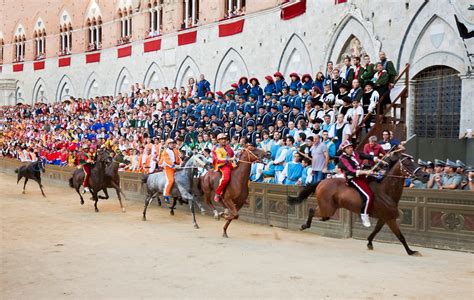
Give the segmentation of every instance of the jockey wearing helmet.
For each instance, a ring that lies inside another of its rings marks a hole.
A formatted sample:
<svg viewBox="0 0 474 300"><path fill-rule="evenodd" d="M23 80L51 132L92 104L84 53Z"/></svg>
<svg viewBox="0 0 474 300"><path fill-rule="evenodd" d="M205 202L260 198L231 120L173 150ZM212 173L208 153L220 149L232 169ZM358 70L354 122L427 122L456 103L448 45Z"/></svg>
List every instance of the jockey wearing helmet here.
<svg viewBox="0 0 474 300"><path fill-rule="evenodd" d="M84 193L89 192L88 181L90 177L91 164L93 164L94 160L94 155L91 148L86 144L84 144L82 148L83 148L82 154L81 154L79 162L85 174L83 183L84 189Z"/></svg>
<svg viewBox="0 0 474 300"><path fill-rule="evenodd" d="M165 149L161 153L159 161L159 166L163 167L165 172L166 178L166 182L164 191L163 195L166 203L171 204L169 199L174 182L174 178L175 168L181 164L181 161L178 150L175 147L175 141L172 139L167 139Z"/></svg>
<svg viewBox="0 0 474 300"><path fill-rule="evenodd" d="M355 152L352 143L347 140L340 145L343 152L339 157L338 167L342 170L349 186L356 188L362 198L361 217L362 222L365 227L369 227L371 226L368 214L368 210L373 200L373 194L369 186L367 176L371 175L372 171L370 170L362 170L362 159L366 159L377 162L378 158L371 155L368 155L361 152Z"/></svg>
<svg viewBox="0 0 474 300"><path fill-rule="evenodd" d="M213 148L212 153L212 158L213 162L214 170L222 172L222 176L218 186L215 192L215 196L214 201L218 202L221 200L222 194L225 188L229 182L231 178L231 172L234 166L234 152L228 143L228 137L224 133L220 133L217 137L218 144Z"/></svg>

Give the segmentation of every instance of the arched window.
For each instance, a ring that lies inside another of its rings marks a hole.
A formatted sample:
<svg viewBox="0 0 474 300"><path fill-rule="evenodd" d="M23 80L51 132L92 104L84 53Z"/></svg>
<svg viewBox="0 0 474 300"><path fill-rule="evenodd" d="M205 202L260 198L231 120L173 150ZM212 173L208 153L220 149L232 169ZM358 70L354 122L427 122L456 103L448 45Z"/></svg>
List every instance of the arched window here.
<svg viewBox="0 0 474 300"><path fill-rule="evenodd" d="M148 6L148 24L147 37L154 37L160 35L162 31L163 23L163 0L153 0L155 1L149 3Z"/></svg>
<svg viewBox="0 0 474 300"><path fill-rule="evenodd" d="M102 47L102 21L100 16L97 18L93 18L92 20L88 20L87 24L88 28L88 51L92 51L101 49Z"/></svg>
<svg viewBox="0 0 474 300"><path fill-rule="evenodd" d="M184 29L196 26L198 24L199 12L199 0L183 0L183 22L180 28Z"/></svg>
<svg viewBox="0 0 474 300"><path fill-rule="evenodd" d="M40 18L39 17L35 24L34 30L35 48L35 60L40 60L45 58L46 48L46 34L45 25L42 19Z"/></svg>
<svg viewBox="0 0 474 300"><path fill-rule="evenodd" d="M243 15L245 14L246 6L246 1L244 0L224 0L225 4L225 18L230 18L238 16Z"/></svg>
<svg viewBox="0 0 474 300"><path fill-rule="evenodd" d="M25 31L22 25L18 25L16 32L15 30L14 43L15 47L14 48L14 57L13 62L20 62L24 61L25 51L25 46L26 40Z"/></svg>
<svg viewBox="0 0 474 300"><path fill-rule="evenodd" d="M116 44L120 45L125 44L130 42L131 38L132 26L132 19L133 11L131 7L127 8L120 8L118 13L120 20L119 25L120 23L120 37Z"/></svg>
<svg viewBox="0 0 474 300"><path fill-rule="evenodd" d="M461 99L461 79L457 71L447 66L432 66L421 71L413 78L414 88L414 101L415 105L414 128L415 134L420 137L437 138L457 138L459 134Z"/></svg>
<svg viewBox="0 0 474 300"><path fill-rule="evenodd" d="M59 56L63 55L67 55L71 54L72 44L72 31L73 29L71 23L71 19L69 15L65 10L61 16L60 23L59 48L59 52L58 54Z"/></svg>

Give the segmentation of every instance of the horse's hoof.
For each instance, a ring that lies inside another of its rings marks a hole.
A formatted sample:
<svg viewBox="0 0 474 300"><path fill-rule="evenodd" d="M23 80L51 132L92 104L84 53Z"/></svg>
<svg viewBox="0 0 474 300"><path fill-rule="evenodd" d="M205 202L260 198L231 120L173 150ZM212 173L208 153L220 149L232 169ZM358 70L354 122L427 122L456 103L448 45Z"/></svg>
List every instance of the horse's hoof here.
<svg viewBox="0 0 474 300"><path fill-rule="evenodd" d="M194 229L199 229L199 228L198 224L194 224Z"/></svg>
<svg viewBox="0 0 474 300"><path fill-rule="evenodd" d="M146 217L142 217L142 221L147 221Z"/></svg>
<svg viewBox="0 0 474 300"><path fill-rule="evenodd" d="M95 212L98 213L100 211L97 209L95 209Z"/></svg>
<svg viewBox="0 0 474 300"><path fill-rule="evenodd" d="M306 224L302 224L304 225L301 225L300 230L301 231L302 231L308 228Z"/></svg>
<svg viewBox="0 0 474 300"><path fill-rule="evenodd" d="M84 205L84 201L81 201L80 204L83 205Z"/></svg>
<svg viewBox="0 0 474 300"><path fill-rule="evenodd" d="M23 190L22 194L26 194L25 190L24 192Z"/></svg>
<svg viewBox="0 0 474 300"><path fill-rule="evenodd" d="M368 250L373 250L374 248L372 244L373 243L368 243L367 246Z"/></svg>
<svg viewBox="0 0 474 300"><path fill-rule="evenodd" d="M224 231L223 236L224 238L228 238L227 232L226 234Z"/></svg>
<svg viewBox="0 0 474 300"><path fill-rule="evenodd" d="M413 252L409 253L410 256L414 256L421 257L422 255L420 252L416 251L411 251Z"/></svg>
<svg viewBox="0 0 474 300"><path fill-rule="evenodd" d="M126 209L124 208L122 208L122 213L126 213Z"/></svg>
<svg viewBox="0 0 474 300"><path fill-rule="evenodd" d="M201 215L205 215L206 214L206 210L202 209L204 210L201 210Z"/></svg>
<svg viewBox="0 0 474 300"><path fill-rule="evenodd" d="M173 210L171 210L170 213L170 215L174 216L174 214L175 214Z"/></svg>

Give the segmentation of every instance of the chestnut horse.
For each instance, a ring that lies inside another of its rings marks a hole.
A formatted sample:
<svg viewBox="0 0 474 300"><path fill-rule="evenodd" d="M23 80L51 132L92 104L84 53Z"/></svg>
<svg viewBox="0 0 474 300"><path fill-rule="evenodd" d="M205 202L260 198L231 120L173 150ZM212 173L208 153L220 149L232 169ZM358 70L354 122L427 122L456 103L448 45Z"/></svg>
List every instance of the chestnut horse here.
<svg viewBox="0 0 474 300"><path fill-rule="evenodd" d="M379 219L373 231L369 236L367 246L369 250L373 250L372 242L376 235L386 223L405 248L406 252L410 255L419 255L419 253L410 249L396 221L399 215L398 206L403 190L405 174L418 179L423 182L427 182L429 178L429 174L423 171L413 160L411 156L401 153L402 149L391 152L388 158L389 162L388 169L383 180L379 184L375 181L369 183L374 195L374 200L369 210L370 217ZM345 208L355 213L359 214L362 206L362 200L358 192L354 188L350 187L346 184L345 179L340 178L324 179L315 185L310 185L306 187L295 197L288 196L288 200L290 204L297 204L302 202L316 190L316 197L318 205L317 210L309 209L308 219L306 223L301 226L301 230L310 228L313 216L320 217L322 222L330 219L334 214L338 208Z"/></svg>
<svg viewBox="0 0 474 300"><path fill-rule="evenodd" d="M227 221L223 228L223 237L228 237L227 233L227 229L232 220L239 218L238 212L246 202L248 197L249 191L248 185L251 171L251 164L262 159L267 157L267 154L263 151L252 146L248 146L243 148L238 156L238 166L231 171L231 180L223 192L221 204L231 212L224 217ZM204 175L200 177L198 184L199 189L203 192L206 203L214 209L214 206L211 202L211 196L218 187L221 176L220 172L211 170Z"/></svg>

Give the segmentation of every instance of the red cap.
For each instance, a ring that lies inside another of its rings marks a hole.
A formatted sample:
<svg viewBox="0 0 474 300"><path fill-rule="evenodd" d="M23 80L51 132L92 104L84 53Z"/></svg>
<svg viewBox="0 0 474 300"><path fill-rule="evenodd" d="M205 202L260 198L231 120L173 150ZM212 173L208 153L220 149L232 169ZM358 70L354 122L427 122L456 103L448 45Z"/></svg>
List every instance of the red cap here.
<svg viewBox="0 0 474 300"><path fill-rule="evenodd" d="M277 71L278 72L275 72L273 76L275 77L279 76L277 77L284 78L283 74L281 72Z"/></svg>
<svg viewBox="0 0 474 300"><path fill-rule="evenodd" d="M260 84L258 79L254 77L253 77L251 78L250 78L249 82L251 83L254 79L256 81L258 85Z"/></svg>
<svg viewBox="0 0 474 300"><path fill-rule="evenodd" d="M303 79L307 78L312 79L312 76L309 74L304 74L303 76L302 74L302 79Z"/></svg>
<svg viewBox="0 0 474 300"><path fill-rule="evenodd" d="M247 79L248 78L244 76L240 78L238 82L240 84L242 81L244 79L248 81Z"/></svg>
<svg viewBox="0 0 474 300"><path fill-rule="evenodd" d="M272 77L273 76L267 75L269 76L265 76L265 79L269 81L273 81L272 82L274 81Z"/></svg>
<svg viewBox="0 0 474 300"><path fill-rule="evenodd" d="M224 97L224 93L221 91L217 91L216 94L221 97Z"/></svg>
<svg viewBox="0 0 474 300"><path fill-rule="evenodd" d="M236 88L238 88L238 84L237 83L233 83L232 85L231 83L231 87Z"/></svg>
<svg viewBox="0 0 474 300"><path fill-rule="evenodd" d="M290 77L295 77L300 78L298 74L295 72L294 72L290 74Z"/></svg>

